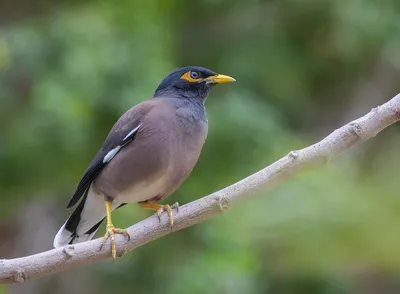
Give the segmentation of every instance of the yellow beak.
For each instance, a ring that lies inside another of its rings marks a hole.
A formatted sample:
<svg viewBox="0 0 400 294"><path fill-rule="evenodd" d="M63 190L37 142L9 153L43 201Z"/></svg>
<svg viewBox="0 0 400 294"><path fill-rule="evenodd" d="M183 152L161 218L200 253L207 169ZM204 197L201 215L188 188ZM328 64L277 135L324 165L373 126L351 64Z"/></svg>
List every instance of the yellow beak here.
<svg viewBox="0 0 400 294"><path fill-rule="evenodd" d="M237 81L233 78L229 76L220 74L216 74L218 75L211 76L205 79L204 79L207 83L218 84L233 82Z"/></svg>

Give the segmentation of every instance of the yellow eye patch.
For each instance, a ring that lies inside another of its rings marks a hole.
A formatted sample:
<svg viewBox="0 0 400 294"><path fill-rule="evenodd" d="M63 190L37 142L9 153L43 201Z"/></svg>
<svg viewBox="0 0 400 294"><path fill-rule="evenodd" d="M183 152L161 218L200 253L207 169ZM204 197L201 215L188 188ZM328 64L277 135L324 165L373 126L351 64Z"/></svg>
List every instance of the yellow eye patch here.
<svg viewBox="0 0 400 294"><path fill-rule="evenodd" d="M197 72L193 72L189 71L187 72L180 77L182 79L186 80L190 82L199 82L203 80ZM194 77L195 75L196 77L196 78Z"/></svg>

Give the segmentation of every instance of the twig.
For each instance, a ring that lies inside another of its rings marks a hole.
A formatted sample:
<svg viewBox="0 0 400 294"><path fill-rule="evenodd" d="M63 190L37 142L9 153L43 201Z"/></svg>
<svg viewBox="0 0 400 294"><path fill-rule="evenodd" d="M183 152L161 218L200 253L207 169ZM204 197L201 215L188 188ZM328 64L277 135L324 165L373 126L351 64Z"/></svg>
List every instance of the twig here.
<svg viewBox="0 0 400 294"><path fill-rule="evenodd" d="M233 203L259 191L271 190L284 181L289 179L301 171L309 168L313 168L327 163L346 149L361 141L371 138L390 125L400 120L400 93L388 102L374 109L364 116L339 128L319 142L306 148L291 152L286 156L258 172L236 183L221 190L180 207L179 213L176 214L174 228L170 229L166 214L160 223L155 215L127 228L132 238L128 242L123 236L117 235L117 243L118 255L121 256L127 252L135 249L156 239L171 233L204 221L227 210ZM0 283L15 283L51 274L81 265L111 258L109 244L99 251L101 240L97 239L87 242L68 246L25 257L6 260L0 260Z"/></svg>

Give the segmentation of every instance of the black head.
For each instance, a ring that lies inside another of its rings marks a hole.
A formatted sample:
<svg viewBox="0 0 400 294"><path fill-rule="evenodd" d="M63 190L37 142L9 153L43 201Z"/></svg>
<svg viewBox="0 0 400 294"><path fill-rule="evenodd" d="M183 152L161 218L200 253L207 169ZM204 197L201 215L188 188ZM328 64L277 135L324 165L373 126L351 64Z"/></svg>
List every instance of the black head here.
<svg viewBox="0 0 400 294"><path fill-rule="evenodd" d="M157 88L153 97L167 97L169 96L185 98L197 98L202 100L206 99L213 85L236 81L233 78L225 75L218 74L212 70L196 66L189 66L181 68L175 70L165 77Z"/></svg>

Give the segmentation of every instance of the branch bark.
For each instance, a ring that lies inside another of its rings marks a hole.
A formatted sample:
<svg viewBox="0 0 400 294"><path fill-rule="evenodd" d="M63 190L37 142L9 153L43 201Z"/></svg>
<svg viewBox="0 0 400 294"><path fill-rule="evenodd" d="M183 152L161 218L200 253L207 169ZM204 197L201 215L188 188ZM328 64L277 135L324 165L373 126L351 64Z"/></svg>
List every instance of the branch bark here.
<svg viewBox="0 0 400 294"><path fill-rule="evenodd" d="M292 151L287 155L274 163L254 174L228 187L180 207L179 211L176 215L174 227L170 229L168 223L167 216L163 215L161 223L156 216L152 216L128 228L128 232L132 237L129 242L122 236L116 235L118 256L122 256L127 252L173 232L202 222L228 210L232 204L262 190L264 191L272 189L284 181L289 179L305 169L314 168L327 163L346 149L361 141L371 138L390 125L400 120L400 93L388 102L371 110L368 114L339 128L318 143L297 151ZM72 245L21 258L0 260L0 283L15 283L51 274L81 265L103 260L110 258L110 243L100 251L101 238L88 242Z"/></svg>

